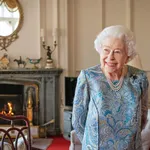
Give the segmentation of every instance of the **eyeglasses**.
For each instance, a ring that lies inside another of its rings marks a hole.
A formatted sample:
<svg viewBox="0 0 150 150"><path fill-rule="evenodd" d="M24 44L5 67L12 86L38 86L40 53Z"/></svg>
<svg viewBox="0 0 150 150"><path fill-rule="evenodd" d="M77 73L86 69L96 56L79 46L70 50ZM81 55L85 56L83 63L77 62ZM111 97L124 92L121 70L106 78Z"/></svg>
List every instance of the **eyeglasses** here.
<svg viewBox="0 0 150 150"><path fill-rule="evenodd" d="M107 48L103 48L102 51L104 55L110 55L110 54L114 56L120 56L124 54L124 51L122 50L117 49L113 50Z"/></svg>

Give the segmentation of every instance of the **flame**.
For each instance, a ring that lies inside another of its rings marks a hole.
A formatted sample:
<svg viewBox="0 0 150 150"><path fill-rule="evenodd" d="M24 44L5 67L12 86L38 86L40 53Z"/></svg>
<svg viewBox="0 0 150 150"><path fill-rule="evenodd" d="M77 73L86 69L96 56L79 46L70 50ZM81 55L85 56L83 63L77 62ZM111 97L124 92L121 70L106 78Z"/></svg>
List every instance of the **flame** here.
<svg viewBox="0 0 150 150"><path fill-rule="evenodd" d="M15 114L12 112L13 105L11 104L13 103L8 102L7 104L8 106L8 111L9 109L8 114L9 116L10 114L10 116Z"/></svg>
<svg viewBox="0 0 150 150"><path fill-rule="evenodd" d="M4 107L0 113L1 114L8 116L10 116L14 115L13 110L13 104L10 102L8 102L6 106L5 104Z"/></svg>

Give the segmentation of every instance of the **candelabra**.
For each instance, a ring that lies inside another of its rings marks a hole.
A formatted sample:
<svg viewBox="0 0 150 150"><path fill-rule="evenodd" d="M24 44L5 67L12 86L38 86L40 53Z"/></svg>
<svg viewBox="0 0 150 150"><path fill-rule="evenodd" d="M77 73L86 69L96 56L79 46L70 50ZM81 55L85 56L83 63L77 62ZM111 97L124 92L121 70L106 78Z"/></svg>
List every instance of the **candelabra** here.
<svg viewBox="0 0 150 150"><path fill-rule="evenodd" d="M44 40L43 42L43 48L47 51L47 55L46 64L45 68L54 68L54 62L53 64L52 54L56 48L57 44L55 40L54 43L52 47L46 45Z"/></svg>
<svg viewBox="0 0 150 150"><path fill-rule="evenodd" d="M52 47L51 47L47 45L46 45L44 37L44 29L41 29L41 35L43 48L47 51L47 55L46 64L45 68L55 68L54 63L52 58L52 54L56 48L57 45L56 40L55 41L54 39L54 42ZM57 36L57 29L55 29L53 33L53 37L54 37L55 40L56 38Z"/></svg>

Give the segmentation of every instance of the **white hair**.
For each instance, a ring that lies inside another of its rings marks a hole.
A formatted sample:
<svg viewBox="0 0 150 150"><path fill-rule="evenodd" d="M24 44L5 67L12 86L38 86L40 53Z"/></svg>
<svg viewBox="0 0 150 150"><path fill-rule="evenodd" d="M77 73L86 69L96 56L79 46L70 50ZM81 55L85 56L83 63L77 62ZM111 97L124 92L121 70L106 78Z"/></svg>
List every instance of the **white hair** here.
<svg viewBox="0 0 150 150"><path fill-rule="evenodd" d="M94 46L97 52L100 54L102 48L102 44L105 39L109 37L113 37L122 39L122 37L124 41L127 49L127 54L129 58L128 61L132 60L136 55L137 54L136 52L136 48L135 44L136 46L135 38L132 31L131 31L127 28L121 25L117 25L113 26L107 27L101 32L100 32L94 42Z"/></svg>

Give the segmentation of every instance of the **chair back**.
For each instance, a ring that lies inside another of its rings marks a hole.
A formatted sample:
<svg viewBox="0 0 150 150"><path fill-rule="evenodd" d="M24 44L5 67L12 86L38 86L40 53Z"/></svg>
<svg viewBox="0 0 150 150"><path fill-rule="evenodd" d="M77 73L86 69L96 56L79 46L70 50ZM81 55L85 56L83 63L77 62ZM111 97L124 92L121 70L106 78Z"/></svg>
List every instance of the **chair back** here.
<svg viewBox="0 0 150 150"><path fill-rule="evenodd" d="M21 115L13 116L8 116L1 114L0 115L0 119L4 120L8 120L6 121L10 122L10 126L8 126L8 128L5 127L6 125L0 127L0 135L1 135L0 139L1 141L0 146L0 150L3 150L4 148L5 143L9 143L10 146L11 144L11 149L13 150L17 150L18 148L18 139L21 138L23 139L24 144L26 148L26 150L31 150L31 136L29 120L25 116ZM26 124L22 126L15 125L16 120L17 121L21 121L25 123Z"/></svg>

